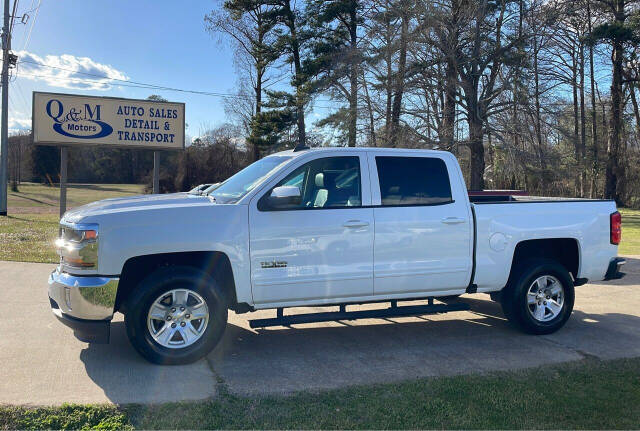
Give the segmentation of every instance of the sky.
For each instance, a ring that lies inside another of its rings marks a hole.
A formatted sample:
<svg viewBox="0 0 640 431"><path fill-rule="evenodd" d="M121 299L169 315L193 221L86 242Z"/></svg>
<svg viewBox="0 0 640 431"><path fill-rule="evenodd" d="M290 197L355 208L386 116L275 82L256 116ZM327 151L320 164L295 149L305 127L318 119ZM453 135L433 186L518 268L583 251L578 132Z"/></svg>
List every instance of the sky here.
<svg viewBox="0 0 640 431"><path fill-rule="evenodd" d="M139 83L210 93L227 94L233 93L236 82L232 48L205 31L204 16L218 5L221 0L19 0L12 40L12 50L19 56L17 69L12 69L9 97L9 133L31 128L31 100L33 91L43 91L143 99L152 94L157 94L170 101L186 103L187 136L194 137L225 122L224 97L176 91L140 88ZM608 74L610 67L597 66L601 91L606 91L609 81ZM315 106L309 112L310 120L316 120L327 113L331 106ZM30 16L27 24L21 24L19 17L26 13ZM608 62L608 53L603 59Z"/></svg>
<svg viewBox="0 0 640 431"><path fill-rule="evenodd" d="M42 0L38 9L39 0L19 0L12 40L12 51L18 55L18 69L13 69L9 92L9 130L14 131L31 128L31 105L32 91L43 91L143 99L155 93L168 100L186 103L187 136L197 136L205 129L222 124L225 120L223 98L182 92L131 87L133 82L174 88L227 94L233 91L235 79L231 48L221 44L205 30L204 16L216 6L216 0L107 0ZM20 17L26 12L30 17L26 24L20 24ZM119 81L108 81L104 77L114 78Z"/></svg>

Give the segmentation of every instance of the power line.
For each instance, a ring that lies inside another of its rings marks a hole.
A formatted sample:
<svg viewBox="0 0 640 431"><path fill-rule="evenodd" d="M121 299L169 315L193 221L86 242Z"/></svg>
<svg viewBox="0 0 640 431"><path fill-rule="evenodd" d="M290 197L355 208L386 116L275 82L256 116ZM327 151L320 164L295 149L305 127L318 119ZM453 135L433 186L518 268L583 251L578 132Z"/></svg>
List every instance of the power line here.
<svg viewBox="0 0 640 431"><path fill-rule="evenodd" d="M24 105L25 112L28 113L29 111L29 104L27 101L26 97L25 97L20 85L19 86L19 81L15 80L14 82L19 95Z"/></svg>
<svg viewBox="0 0 640 431"><path fill-rule="evenodd" d="M124 81L115 85L124 87L154 90L176 91L180 92L189 93L213 97L220 97L224 99L229 99L244 100L243 96L228 94L216 93L182 89L167 87L156 86L149 84L138 83L134 84L128 81ZM108 84L109 77L104 80L96 80L78 77L56 77L27 73L28 74L23 73L19 76L27 78L54 79L61 81L65 81L73 83L85 83ZM335 107L329 106L320 106L314 105L314 108L325 109L335 109Z"/></svg>
<svg viewBox="0 0 640 431"><path fill-rule="evenodd" d="M54 66L30 60L21 60L17 63L27 63L49 68L95 77L101 78L101 81L97 81L87 80L90 82L103 82L106 80L120 82L127 84L127 86L131 86L131 84L144 87L137 87L139 88L146 88L170 91L174 91L220 97L243 99L243 97L235 94L216 92L182 89L134 81L110 77L93 73L79 71L67 68L56 66ZM322 102L333 102L332 100L322 99L315 99ZM283 78L269 84L270 86L282 80ZM71 79L86 79L84 78L67 77Z"/></svg>
<svg viewBox="0 0 640 431"><path fill-rule="evenodd" d="M78 71L71 69L55 66L53 66L29 60L21 60L17 63L26 63L38 65L44 67L71 72L76 74L80 74L90 76L101 78L101 80L92 80L87 78L67 77L58 77L56 78L71 79L78 79L90 82L102 83L105 81L113 81L120 82L129 86L137 86L141 88L146 88L162 90L184 92L211 96L237 98L241 98L241 96L227 93L212 92L195 90L182 89L134 81L117 78L86 72Z"/></svg>
<svg viewBox="0 0 640 431"><path fill-rule="evenodd" d="M96 80L87 78L77 77L49 76L30 73L22 73L21 77L32 77L46 79L52 79L82 83L88 83L107 84L111 81L117 81L119 86L135 88L140 88L154 90L163 90L197 94L217 97L242 99L242 96L220 93L192 90L182 89L170 87L166 87L118 79L105 77L103 80Z"/></svg>
<svg viewBox="0 0 640 431"><path fill-rule="evenodd" d="M31 25L24 43L23 46L22 50L26 50L26 48L29 44L32 31L35 25L36 20L38 15L39 9L41 5L41 0L38 0L38 4L35 9L35 13ZM27 12L28 13L33 12L33 8L31 11ZM31 5L33 6L33 0L32 1Z"/></svg>
<svg viewBox="0 0 640 431"><path fill-rule="evenodd" d="M9 110L12 111L16 111L15 106L15 104L12 98L10 93L8 94L9 102Z"/></svg>
<svg viewBox="0 0 640 431"><path fill-rule="evenodd" d="M55 79L79 83L89 83L106 84L112 81L116 81L120 87L137 88L153 90L173 91L185 93L201 95L226 99L244 100L246 97L235 94L194 90L183 89L121 79L87 72L77 71L72 69L49 65L29 60L21 60L17 63L27 63L58 70L66 71L78 74L102 78L100 80L78 77L57 77L34 74L21 74L21 76L45 79ZM562 107L568 106L571 102L546 102L545 106L549 107L558 106ZM328 106L314 105L313 108L324 109L337 109L337 106ZM320 99L315 101L332 103L334 100ZM520 102L518 105L527 106L527 102Z"/></svg>
<svg viewBox="0 0 640 431"><path fill-rule="evenodd" d="M77 82L105 83L105 81L114 81L119 82L121 86L135 88L145 88L155 90L175 91L179 92L231 99L244 99L244 97L236 94L183 89L173 87L169 87L153 84L110 77L93 73L78 71L72 69L51 65L29 60L21 60L17 63L27 63L49 68L70 72L78 74L100 78L100 80L92 80L87 78L73 77L54 77L57 79L80 80ZM565 106L568 102L547 102L544 106ZM336 101L327 99L314 99L317 101L331 103ZM318 106L313 107L324 109L334 109L336 107ZM278 83L285 78L281 78L270 84L268 86ZM41 78L52 78L46 76L38 75L30 75ZM526 102L521 102L520 105L527 106Z"/></svg>

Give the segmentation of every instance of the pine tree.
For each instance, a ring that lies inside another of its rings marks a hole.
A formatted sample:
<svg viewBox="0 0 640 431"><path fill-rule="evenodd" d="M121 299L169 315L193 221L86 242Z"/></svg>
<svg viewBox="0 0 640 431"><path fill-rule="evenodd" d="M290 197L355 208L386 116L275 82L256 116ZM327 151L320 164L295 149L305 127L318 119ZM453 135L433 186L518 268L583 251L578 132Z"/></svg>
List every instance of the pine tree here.
<svg viewBox="0 0 640 431"><path fill-rule="evenodd" d="M307 20L307 27L312 38L310 46L310 56L305 63L305 69L308 75L313 77L311 88L312 92L318 93L329 92L335 98L346 100L348 104L348 108L342 108L319 123L320 125L329 124L341 129L346 129L348 146L355 147L357 138L358 94L358 85L362 56L359 38L359 29L363 21L361 0L309 0L306 12Z"/></svg>

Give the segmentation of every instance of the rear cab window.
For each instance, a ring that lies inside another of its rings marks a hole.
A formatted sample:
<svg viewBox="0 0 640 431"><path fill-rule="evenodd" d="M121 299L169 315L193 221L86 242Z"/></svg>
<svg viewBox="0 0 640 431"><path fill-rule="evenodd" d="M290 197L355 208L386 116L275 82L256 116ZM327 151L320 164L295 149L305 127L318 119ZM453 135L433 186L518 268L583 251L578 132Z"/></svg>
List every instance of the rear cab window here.
<svg viewBox="0 0 640 431"><path fill-rule="evenodd" d="M375 156L375 160L378 174L382 206L438 205L453 202L449 174L445 163L441 158L433 157Z"/></svg>

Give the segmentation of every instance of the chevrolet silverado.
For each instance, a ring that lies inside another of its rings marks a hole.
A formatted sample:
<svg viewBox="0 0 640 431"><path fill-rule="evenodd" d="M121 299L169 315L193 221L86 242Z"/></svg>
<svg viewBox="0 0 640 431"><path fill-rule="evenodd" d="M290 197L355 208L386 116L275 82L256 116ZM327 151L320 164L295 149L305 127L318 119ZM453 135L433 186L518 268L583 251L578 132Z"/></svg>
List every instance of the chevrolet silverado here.
<svg viewBox="0 0 640 431"><path fill-rule="evenodd" d="M454 155L442 151L365 148L325 148L283 151L261 159L201 195L175 194L108 199L69 210L63 217L56 246L62 260L49 279L48 290L53 313L84 342L108 342L110 323L115 312L123 312L129 341L142 356L155 363L176 364L196 361L215 347L223 334L229 310L239 313L275 308L275 318L250 320L251 327L289 325L321 321L418 315L468 309L467 303L449 299L465 293L488 292L514 326L530 334L547 334L560 329L571 315L574 302L574 287L592 281L621 277L619 268L625 261L616 255L621 237L621 217L613 201L512 196L484 199L467 191L461 170ZM284 308L325 305L334 309L323 313L284 314ZM348 305L388 301L388 308L347 311ZM397 305L410 300L427 301L412 305Z"/></svg>

